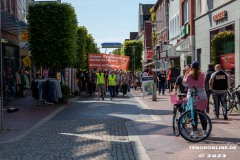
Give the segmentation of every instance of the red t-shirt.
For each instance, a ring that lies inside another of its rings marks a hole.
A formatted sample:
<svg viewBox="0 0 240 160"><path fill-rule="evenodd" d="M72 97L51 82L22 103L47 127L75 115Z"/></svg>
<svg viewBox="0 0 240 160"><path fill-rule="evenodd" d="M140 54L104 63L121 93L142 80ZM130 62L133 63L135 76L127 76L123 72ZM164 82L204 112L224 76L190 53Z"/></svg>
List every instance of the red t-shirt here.
<svg viewBox="0 0 240 160"><path fill-rule="evenodd" d="M148 73L148 76L152 76L153 75L153 71L151 69Z"/></svg>

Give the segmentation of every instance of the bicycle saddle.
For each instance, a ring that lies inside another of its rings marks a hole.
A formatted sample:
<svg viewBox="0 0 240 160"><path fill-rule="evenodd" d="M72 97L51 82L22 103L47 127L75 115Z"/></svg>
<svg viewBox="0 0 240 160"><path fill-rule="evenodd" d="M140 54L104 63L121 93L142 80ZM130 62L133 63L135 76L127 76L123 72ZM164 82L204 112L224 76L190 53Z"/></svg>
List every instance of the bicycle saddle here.
<svg viewBox="0 0 240 160"><path fill-rule="evenodd" d="M183 93L176 95L180 98L182 98L188 96L184 93Z"/></svg>

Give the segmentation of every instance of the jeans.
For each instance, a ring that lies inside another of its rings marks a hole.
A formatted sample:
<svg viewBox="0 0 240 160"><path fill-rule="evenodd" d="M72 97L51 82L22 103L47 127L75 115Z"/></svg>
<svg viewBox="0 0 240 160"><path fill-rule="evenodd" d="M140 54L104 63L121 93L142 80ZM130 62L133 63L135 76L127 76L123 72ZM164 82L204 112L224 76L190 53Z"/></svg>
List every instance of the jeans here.
<svg viewBox="0 0 240 160"><path fill-rule="evenodd" d="M192 125L193 129L193 131L197 131L198 121L198 116L199 116L203 131L204 130L208 129L207 128L207 119L201 114L194 113L194 119L195 125L196 126ZM205 112L203 111L202 111L203 113Z"/></svg>
<svg viewBox="0 0 240 160"><path fill-rule="evenodd" d="M115 94L116 86L110 86L108 87L110 94L110 95L113 99L115 96Z"/></svg>
<svg viewBox="0 0 240 160"><path fill-rule="evenodd" d="M159 89L159 95L161 92L162 91L163 96L165 93L165 82L161 82L161 80L158 84L160 85L158 85Z"/></svg>
<svg viewBox="0 0 240 160"><path fill-rule="evenodd" d="M215 115L218 116L219 116L219 113L220 101L222 106L223 115L227 115L227 105L226 101L227 91L223 93L215 93L213 92L212 94L214 102Z"/></svg>
<svg viewBox="0 0 240 160"><path fill-rule="evenodd" d="M125 95L127 94L127 84L124 84L122 85L123 95Z"/></svg>
<svg viewBox="0 0 240 160"><path fill-rule="evenodd" d="M212 93L212 91L206 91L207 96L208 100L207 107L206 111L209 112L209 100Z"/></svg>

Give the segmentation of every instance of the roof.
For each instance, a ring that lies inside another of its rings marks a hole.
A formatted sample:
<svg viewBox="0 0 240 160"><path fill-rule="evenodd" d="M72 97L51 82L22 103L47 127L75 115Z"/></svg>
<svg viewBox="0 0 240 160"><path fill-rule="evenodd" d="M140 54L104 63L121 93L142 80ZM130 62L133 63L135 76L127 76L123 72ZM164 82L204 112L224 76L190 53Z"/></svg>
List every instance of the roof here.
<svg viewBox="0 0 240 160"><path fill-rule="evenodd" d="M134 40L137 39L138 35L138 32L130 32L130 40Z"/></svg>
<svg viewBox="0 0 240 160"><path fill-rule="evenodd" d="M141 11L140 15L152 15L150 13L150 9L155 5L153 4L141 4L141 8L140 11Z"/></svg>

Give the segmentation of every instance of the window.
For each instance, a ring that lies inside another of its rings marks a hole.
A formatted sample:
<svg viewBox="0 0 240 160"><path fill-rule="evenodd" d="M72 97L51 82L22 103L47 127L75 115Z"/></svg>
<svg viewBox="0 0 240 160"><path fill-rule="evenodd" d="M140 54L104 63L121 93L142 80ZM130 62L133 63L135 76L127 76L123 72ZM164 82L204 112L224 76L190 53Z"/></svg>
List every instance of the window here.
<svg viewBox="0 0 240 160"><path fill-rule="evenodd" d="M179 17L179 13L175 14L177 15L174 15L172 19L170 19L170 39L175 37L179 35L180 33Z"/></svg>
<svg viewBox="0 0 240 160"><path fill-rule="evenodd" d="M188 0L187 0L183 2L183 24L187 23L188 21Z"/></svg>

